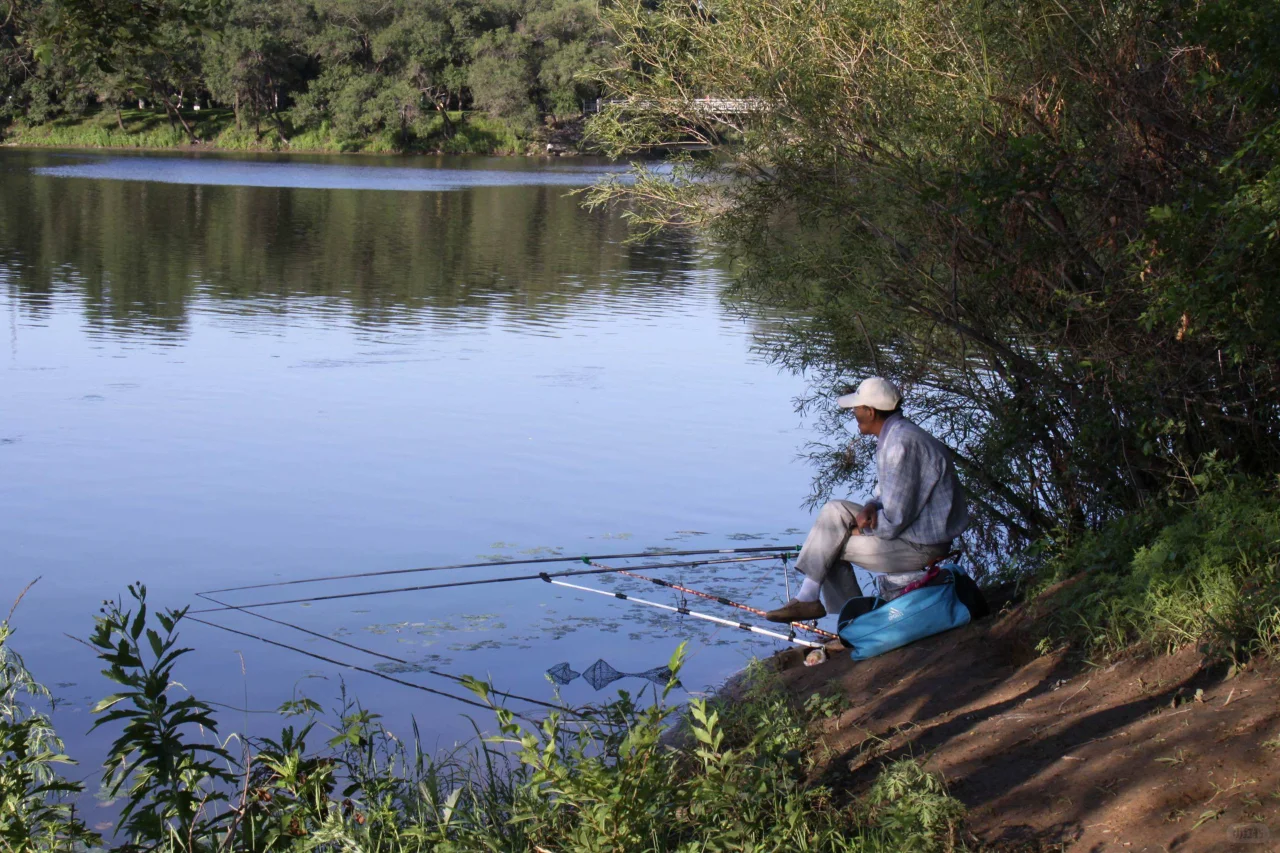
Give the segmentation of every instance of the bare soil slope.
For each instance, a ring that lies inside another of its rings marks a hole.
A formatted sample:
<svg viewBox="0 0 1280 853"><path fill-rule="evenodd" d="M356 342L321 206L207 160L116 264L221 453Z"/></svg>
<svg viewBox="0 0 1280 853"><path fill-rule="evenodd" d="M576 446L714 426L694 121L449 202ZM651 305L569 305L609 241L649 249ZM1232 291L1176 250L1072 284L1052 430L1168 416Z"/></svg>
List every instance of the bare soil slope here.
<svg viewBox="0 0 1280 853"><path fill-rule="evenodd" d="M1073 662L1065 655L1038 656L1030 653L1019 629L1019 612L919 642L871 661L854 663L843 651L821 666L806 669L792 652L777 658L787 688L801 700L816 692L846 696L850 709L824 723L820 736L826 758L817 775L838 791L856 794L870 784L883 761L905 756L927 757L926 768L943 774L952 793L970 809L970 828L983 848L1004 851L1237 851L1280 851L1280 667L1262 664L1232 678L1205 668L1194 648L1169 657L1126 660L1102 667Z"/></svg>

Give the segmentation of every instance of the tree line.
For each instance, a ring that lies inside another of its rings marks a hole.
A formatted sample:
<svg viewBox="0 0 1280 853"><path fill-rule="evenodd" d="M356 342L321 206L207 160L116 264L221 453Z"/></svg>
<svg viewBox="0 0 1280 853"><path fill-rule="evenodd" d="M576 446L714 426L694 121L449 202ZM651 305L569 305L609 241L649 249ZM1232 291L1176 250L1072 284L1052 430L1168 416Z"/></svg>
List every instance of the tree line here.
<svg viewBox="0 0 1280 853"><path fill-rule="evenodd" d="M233 112L236 128L285 137L314 129L340 141L384 136L394 148L408 148L428 133L452 134L462 110L483 110L525 135L547 116L578 116L598 95L597 85L581 74L609 51L593 0L273 0L12 0L0 11L0 128L14 121L37 123L111 110L122 130L126 109L162 110L193 141L200 136L199 110L217 106Z"/></svg>

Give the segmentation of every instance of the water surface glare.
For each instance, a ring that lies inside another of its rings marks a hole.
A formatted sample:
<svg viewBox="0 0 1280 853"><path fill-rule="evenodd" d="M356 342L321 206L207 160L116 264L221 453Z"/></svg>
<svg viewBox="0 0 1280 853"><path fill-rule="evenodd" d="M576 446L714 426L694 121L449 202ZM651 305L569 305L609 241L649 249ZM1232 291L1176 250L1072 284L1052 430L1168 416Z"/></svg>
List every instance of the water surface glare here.
<svg viewBox="0 0 1280 853"><path fill-rule="evenodd" d="M378 166L354 157L355 163L337 165L331 162L313 163L268 159L248 161L221 156L197 158L147 156L115 157L76 157L83 162L35 168L35 174L52 177L142 181L183 184L288 188L417 191L444 191L486 186L553 186L584 187L608 175L623 176L627 170L626 166L541 164L531 169L524 160L514 165L486 158L478 163L450 158L426 158L416 166ZM447 167L431 167L432 163L447 163Z"/></svg>
<svg viewBox="0 0 1280 853"><path fill-rule="evenodd" d="M106 736L87 737L92 702L111 692L90 652L63 634L85 637L100 602L141 579L157 606L199 605L198 590L350 572L537 556L798 543L806 526L809 471L796 457L807 436L791 405L802 384L752 354L754 327L720 303L724 267L701 246L678 236L633 246L617 213L584 210L565 188L598 178L604 166L520 161L352 159L202 158L1 151L0 161L0 513L0 595L12 600L27 581L41 576L15 615L15 646L62 703L55 716L88 777ZM285 605L263 613L386 655L364 655L243 613L217 614L220 623L459 694L426 668L489 677L500 689L551 700L547 669L563 661L580 673L601 657L620 672L640 672L664 663L683 639L693 652L682 682L703 690L778 644L749 634L534 581ZM333 707L342 685L402 733L414 717L430 747L448 745L492 721L472 708L201 625L187 624L182 638L196 649L179 673L186 689L225 706L224 730L270 734L279 721L269 711L298 693ZM776 562L668 571L669 579L767 608L785 597ZM508 567L219 594L230 603L519 574ZM674 604L674 593L606 575L575 581ZM580 678L558 689L567 702L597 701L620 687L636 692L647 683L631 677L597 693ZM710 601L690 605L728 617Z"/></svg>

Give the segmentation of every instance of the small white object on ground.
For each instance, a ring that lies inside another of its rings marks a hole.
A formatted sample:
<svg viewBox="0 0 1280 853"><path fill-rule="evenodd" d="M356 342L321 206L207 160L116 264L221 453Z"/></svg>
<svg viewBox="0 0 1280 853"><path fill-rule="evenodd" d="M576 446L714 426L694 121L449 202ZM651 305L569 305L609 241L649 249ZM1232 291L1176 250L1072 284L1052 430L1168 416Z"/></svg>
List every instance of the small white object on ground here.
<svg viewBox="0 0 1280 853"><path fill-rule="evenodd" d="M803 662L805 666L816 666L825 662L828 658L826 649L820 647L812 650L806 655Z"/></svg>

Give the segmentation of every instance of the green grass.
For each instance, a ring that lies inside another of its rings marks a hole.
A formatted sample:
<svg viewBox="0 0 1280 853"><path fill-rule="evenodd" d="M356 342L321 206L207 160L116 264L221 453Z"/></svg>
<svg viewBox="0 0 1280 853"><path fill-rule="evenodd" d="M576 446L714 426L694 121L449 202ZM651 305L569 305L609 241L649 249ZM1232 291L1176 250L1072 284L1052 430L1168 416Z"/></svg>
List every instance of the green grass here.
<svg viewBox="0 0 1280 853"><path fill-rule="evenodd" d="M124 130L119 129L114 112L105 111L81 118L62 118L38 125L17 124L7 130L5 142L23 145L58 147L133 148L174 148L188 144L187 136L179 126L172 126L162 113L134 110L123 110L121 114ZM211 124L219 128L225 124L212 116L208 125L197 123L197 127L203 130Z"/></svg>
<svg viewBox="0 0 1280 853"><path fill-rule="evenodd" d="M436 130L433 136L440 140L439 147L443 153L458 154L502 153L514 154L525 152L529 144L527 140L522 140L508 124L480 113L467 116L465 123L457 124L460 114L453 114L452 119L455 123L455 134L449 138L443 135L443 120L433 116Z"/></svg>
<svg viewBox="0 0 1280 853"><path fill-rule="evenodd" d="M1038 622L1042 649L1068 643L1090 657L1109 657L1134 649L1161 654L1197 644L1212 660L1224 660L1238 666L1253 657L1280 658L1280 490L1276 484L1219 474L1198 478L1197 494L1186 503L1172 503L1121 519L1059 551L1038 576L1042 617Z"/></svg>
<svg viewBox="0 0 1280 853"><path fill-rule="evenodd" d="M340 137L328 124L293 130L282 136L274 124L264 121L256 131L247 121L237 130L231 110L183 111L183 118L192 126L203 147L231 151L285 151L327 153L357 152L382 154L436 152L451 154L522 154L530 150L531 141L521 138L509 124L482 113L450 112L451 129L438 114L418 120L409 139L398 139L386 133L359 138ZM74 118L61 118L37 125L16 124L4 131L3 142L25 146L101 148L180 149L192 146L188 135L162 112L131 109L121 111L118 123L115 111L105 110Z"/></svg>

